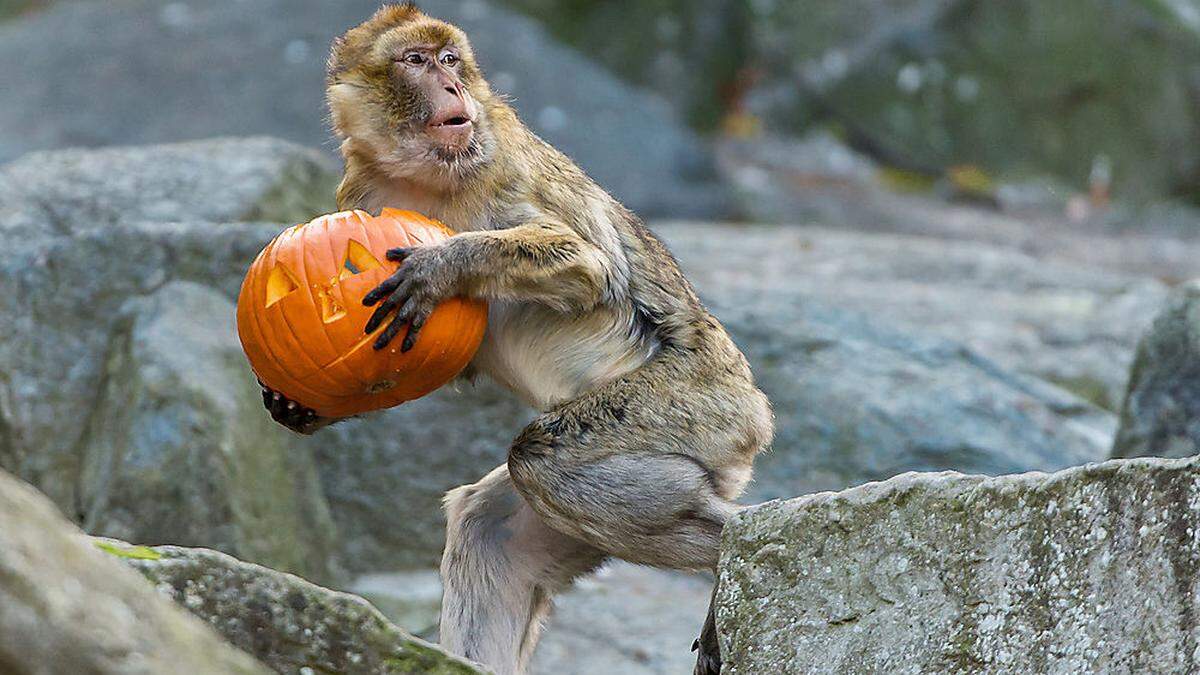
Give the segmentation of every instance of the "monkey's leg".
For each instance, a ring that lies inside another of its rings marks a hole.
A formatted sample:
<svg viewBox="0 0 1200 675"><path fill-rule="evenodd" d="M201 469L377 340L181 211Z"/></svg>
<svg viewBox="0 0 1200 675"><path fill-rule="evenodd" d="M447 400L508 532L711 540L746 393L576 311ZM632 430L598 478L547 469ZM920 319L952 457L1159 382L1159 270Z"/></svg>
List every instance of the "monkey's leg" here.
<svg viewBox="0 0 1200 675"><path fill-rule="evenodd" d="M770 438L770 412L764 396L747 381L710 364L720 361L688 357L668 361L666 357L539 416L526 428L510 450L508 467L515 487L547 525L609 553L635 563L678 569L716 569L721 531L727 519L740 508L731 501L749 479L752 457ZM696 673L719 673L720 658L714 623L708 621L698 645L701 651Z"/></svg>
<svg viewBox="0 0 1200 675"><path fill-rule="evenodd" d="M606 557L601 551L546 526L514 490L506 466L500 466L475 484L454 489L446 495L447 541L440 571L444 586L440 628L441 644L449 651L486 665L499 675L523 674L537 641L542 621L549 611L552 595L568 587L574 578L596 569Z"/></svg>
<svg viewBox="0 0 1200 675"><path fill-rule="evenodd" d="M722 665L721 655L715 623L715 607L717 591L716 581L714 585L705 621L699 637L693 645L692 650L698 653L693 675L719 675Z"/></svg>
<svg viewBox="0 0 1200 675"><path fill-rule="evenodd" d="M716 570L720 534L726 520L739 508L731 500L749 478L751 460L763 441L759 414L754 405L761 394L745 381L721 381L717 375L700 383L669 364L651 363L624 378L606 384L536 418L515 441L510 451L508 465L514 486L547 525L618 557L639 564L678 569Z"/></svg>

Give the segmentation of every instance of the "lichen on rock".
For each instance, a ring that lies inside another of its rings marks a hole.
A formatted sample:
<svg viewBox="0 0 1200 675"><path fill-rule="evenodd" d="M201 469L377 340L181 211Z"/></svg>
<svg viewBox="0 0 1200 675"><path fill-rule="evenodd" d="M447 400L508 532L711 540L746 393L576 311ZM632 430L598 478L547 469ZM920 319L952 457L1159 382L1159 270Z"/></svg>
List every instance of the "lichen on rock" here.
<svg viewBox="0 0 1200 675"><path fill-rule="evenodd" d="M922 672L1196 672L1200 640L1200 459L1117 460L1048 474L1036 473L989 478L951 473L909 474L836 493L824 493L750 508L730 522L723 538L718 619L729 673Z"/></svg>
<svg viewBox="0 0 1200 675"><path fill-rule="evenodd" d="M471 663L443 652L440 648L409 635L386 620L381 613L361 597L320 587L293 575L248 563L213 550L165 546L148 548L156 557L117 555L189 611L203 619L236 646L248 652L279 673L338 673L344 675L403 675L423 673L442 675L470 675L482 672ZM129 545L112 539L96 541L119 552L129 549Z"/></svg>

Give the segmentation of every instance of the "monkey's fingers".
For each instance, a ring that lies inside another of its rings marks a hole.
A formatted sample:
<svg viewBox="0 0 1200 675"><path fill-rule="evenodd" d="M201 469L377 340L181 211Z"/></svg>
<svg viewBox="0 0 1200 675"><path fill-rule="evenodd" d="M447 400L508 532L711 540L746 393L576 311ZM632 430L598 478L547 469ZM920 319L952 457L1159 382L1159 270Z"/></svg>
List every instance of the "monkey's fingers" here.
<svg viewBox="0 0 1200 675"><path fill-rule="evenodd" d="M404 326L404 322L397 315L392 320L376 340L373 345L374 350L383 350L387 345L398 333L400 329Z"/></svg>
<svg viewBox="0 0 1200 675"><path fill-rule="evenodd" d="M383 321L385 317L399 306L403 304L407 304L407 300L411 295L411 284L404 284L391 293L392 294L378 306L368 321L364 328L364 333L369 334L375 330Z"/></svg>
<svg viewBox="0 0 1200 675"><path fill-rule="evenodd" d="M398 247L390 249L386 252L386 257L389 261L400 262L404 261L412 252L412 247Z"/></svg>
<svg viewBox="0 0 1200 675"><path fill-rule="evenodd" d="M394 273L365 295L362 301L364 306L370 306L375 304L385 297L389 295L403 282L405 275L405 270L401 269Z"/></svg>
<svg viewBox="0 0 1200 675"><path fill-rule="evenodd" d="M369 334L378 328L386 317L394 308L394 304L386 302L378 307L369 318L364 328L364 333Z"/></svg>
<svg viewBox="0 0 1200 675"><path fill-rule="evenodd" d="M412 349L414 345L419 333L429 316L430 312L426 311L420 311L409 323L409 327L401 347L401 352L406 352Z"/></svg>

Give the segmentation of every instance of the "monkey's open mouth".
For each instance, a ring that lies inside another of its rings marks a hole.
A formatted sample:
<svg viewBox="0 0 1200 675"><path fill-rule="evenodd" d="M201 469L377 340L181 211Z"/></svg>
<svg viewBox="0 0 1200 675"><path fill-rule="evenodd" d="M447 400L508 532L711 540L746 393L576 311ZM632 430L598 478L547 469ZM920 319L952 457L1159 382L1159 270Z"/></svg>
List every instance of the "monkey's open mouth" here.
<svg viewBox="0 0 1200 675"><path fill-rule="evenodd" d="M463 151L468 148L473 139L475 130L473 122L469 116L464 114L453 114L442 119L431 120L427 132L432 140L440 147L455 153Z"/></svg>

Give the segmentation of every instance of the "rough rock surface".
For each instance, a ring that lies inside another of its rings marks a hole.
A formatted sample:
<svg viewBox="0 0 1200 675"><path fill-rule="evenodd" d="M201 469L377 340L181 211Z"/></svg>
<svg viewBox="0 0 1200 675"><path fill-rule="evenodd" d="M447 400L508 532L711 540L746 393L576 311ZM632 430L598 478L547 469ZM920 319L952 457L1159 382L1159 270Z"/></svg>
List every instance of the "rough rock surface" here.
<svg viewBox="0 0 1200 675"><path fill-rule="evenodd" d="M51 503L29 486L0 471L0 611L0 672L12 675L56 675L60 673L93 673L107 675L147 675L166 672L260 674L270 672L248 656L230 647L201 623L156 594L142 579L98 550L91 540L64 519Z"/></svg>
<svg viewBox="0 0 1200 675"><path fill-rule="evenodd" d="M368 17L381 3L377 0L343 0L338 2L129 0L125 2L65 2L0 26L0 63L22 64L0 72L0 162L32 150L74 146L157 143L224 135L270 134L333 152L337 147L327 126L324 97L325 61L332 38ZM716 215L727 210L722 189L712 183L707 150L661 98L633 88L547 36L536 22L484 1L425 0L422 9L460 24L468 33L494 88L511 97L519 112L537 133L569 154L629 206L645 214Z"/></svg>
<svg viewBox="0 0 1200 675"><path fill-rule="evenodd" d="M1120 419L1120 426L1113 446L1113 457L1159 456L1166 457L1184 457L1200 453L1200 282L1193 281L1177 289L1164 309L1139 343Z"/></svg>
<svg viewBox="0 0 1200 675"><path fill-rule="evenodd" d="M941 672L1195 672L1198 666L1200 591L1200 467L1195 460L1116 460L1048 475L1035 473L991 478L953 474L907 474L879 483L750 508L731 521L723 537L718 616L728 673Z"/></svg>
<svg viewBox="0 0 1200 675"><path fill-rule="evenodd" d="M297 446L291 435L259 412L262 397L237 340L234 304L217 290L188 281L172 281L144 297L131 299L121 310L130 319L117 325L109 345L101 390L80 449L82 462L79 491L86 531L141 541L198 544L235 552L273 568L301 572L315 579L336 579L338 542L311 450Z"/></svg>
<svg viewBox="0 0 1200 675"><path fill-rule="evenodd" d="M1153 278L1029 253L994 243L795 226L753 226L739 229L735 246L728 245L728 226L702 223L657 223L655 229L668 241L696 284L716 298L735 288L754 291L773 298L793 296L807 303L810 298L860 312L912 333L931 333L964 344L1005 368L1051 381L1110 410L1118 408L1123 397L1135 344L1168 296L1167 286Z"/></svg>
<svg viewBox="0 0 1200 675"><path fill-rule="evenodd" d="M436 673L440 675L480 673L474 666L398 629L362 598L317 586L297 577L233 558L217 551L166 546L152 548L136 547L114 540L97 540L106 550L128 562L167 595L205 621L235 645L252 654L278 673L338 673L349 675Z"/></svg>
<svg viewBox="0 0 1200 675"><path fill-rule="evenodd" d="M274 139L237 139L161 147L38 154L0 169L0 237L7 254L0 264L0 311L13 319L0 326L0 367L4 374L0 397L0 464L43 490L71 517L93 531L150 542L207 544L322 579L333 576L331 521L316 482L310 449L294 449L288 435L264 421L255 406L262 405L233 330L233 306L226 296L235 292L248 262L281 225L221 225L204 219L291 218L305 204L323 204L331 175L313 152Z"/></svg>
<svg viewBox="0 0 1200 675"><path fill-rule="evenodd" d="M91 150L74 149L32 153L6 165L0 173L0 205L4 214L12 210L31 210L43 219L44 226L60 234L122 222L146 221L150 222L199 221L219 222L254 221L294 222L334 209L333 194L337 183L336 164L320 153L279 139L262 137L212 139L198 142Z"/></svg>

